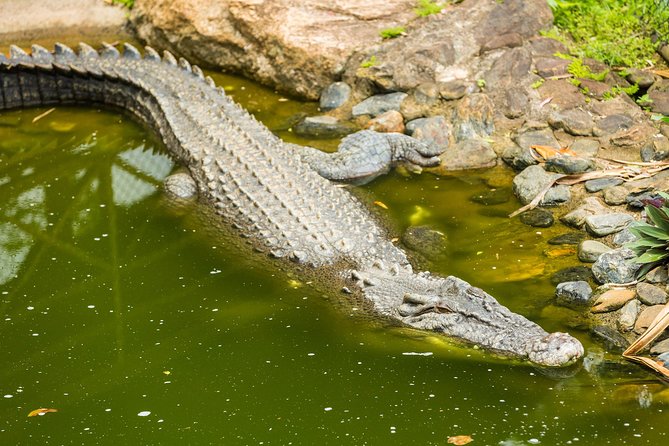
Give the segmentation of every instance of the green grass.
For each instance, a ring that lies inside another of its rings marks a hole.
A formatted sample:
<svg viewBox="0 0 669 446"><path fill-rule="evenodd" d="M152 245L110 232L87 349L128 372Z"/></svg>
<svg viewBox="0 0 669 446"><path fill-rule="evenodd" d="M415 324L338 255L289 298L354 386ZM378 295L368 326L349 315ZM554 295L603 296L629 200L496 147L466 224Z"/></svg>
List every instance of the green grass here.
<svg viewBox="0 0 669 446"><path fill-rule="evenodd" d="M439 13L443 8L443 4L439 3L436 3L431 0L418 0L418 7L413 10L418 16L423 17Z"/></svg>
<svg viewBox="0 0 669 446"><path fill-rule="evenodd" d="M398 26L400 27L396 27L388 28L384 29L379 32L380 36L384 39L390 39L395 38L406 33L406 28L402 26Z"/></svg>
<svg viewBox="0 0 669 446"><path fill-rule="evenodd" d="M648 61L657 60L656 48L669 39L669 0L584 0L580 1L548 0L554 14L556 27L544 34L566 43L571 54L578 57L591 57L612 66L647 67Z"/></svg>
<svg viewBox="0 0 669 446"><path fill-rule="evenodd" d="M360 67L363 68L369 68L375 66L377 63L377 57L374 55L371 56L360 64Z"/></svg>
<svg viewBox="0 0 669 446"><path fill-rule="evenodd" d="M129 9L132 9L134 6L135 0L112 0L112 3L121 5Z"/></svg>

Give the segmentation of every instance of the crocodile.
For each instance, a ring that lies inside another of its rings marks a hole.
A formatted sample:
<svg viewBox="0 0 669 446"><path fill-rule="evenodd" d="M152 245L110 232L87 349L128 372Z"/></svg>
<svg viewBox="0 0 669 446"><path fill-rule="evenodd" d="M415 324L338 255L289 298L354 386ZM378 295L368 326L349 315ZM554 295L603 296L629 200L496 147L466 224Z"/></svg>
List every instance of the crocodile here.
<svg viewBox="0 0 669 446"><path fill-rule="evenodd" d="M148 46L141 52L127 43L120 49L107 43L98 50L81 43L77 51L58 43L52 52L34 44L29 53L14 45L0 57L0 110L46 105L81 104L110 107L125 110L158 134L173 157L189 171L188 181L172 180L171 191L187 196L194 191L234 231L250 239L269 256L300 264L299 268L312 268L331 272L342 291L360 295L378 315L419 330L435 332L506 357L518 358L539 366L560 367L576 362L584 353L581 343L567 333L548 333L537 324L507 309L489 294L456 277L415 271L406 253L389 239L383 226L353 194L336 182L368 180L389 171L397 163L407 161L420 166L437 165L439 151L404 134L363 131L344 137L336 153L326 153L313 148L285 143L234 101L198 67L166 51L161 55Z"/></svg>

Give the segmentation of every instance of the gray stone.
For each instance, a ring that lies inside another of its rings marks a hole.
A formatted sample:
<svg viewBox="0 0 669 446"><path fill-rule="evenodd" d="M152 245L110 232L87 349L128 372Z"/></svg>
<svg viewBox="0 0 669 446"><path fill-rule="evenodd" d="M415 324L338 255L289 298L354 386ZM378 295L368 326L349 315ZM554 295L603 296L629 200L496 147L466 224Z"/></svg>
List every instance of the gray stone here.
<svg viewBox="0 0 669 446"><path fill-rule="evenodd" d="M665 304L667 301L667 292L658 286L643 282L639 282L636 286L637 295L639 300L644 304L649 306L656 305Z"/></svg>
<svg viewBox="0 0 669 446"><path fill-rule="evenodd" d="M637 317L640 311L640 303L637 299L633 299L624 305L620 311L619 316L617 322L617 326L619 330L623 332L627 332L631 331L634 327Z"/></svg>
<svg viewBox="0 0 669 446"><path fill-rule="evenodd" d="M571 267L564 268L558 271L551 276L551 283L554 285L564 282L582 281L586 281L590 280L593 276L591 269L585 266L573 266Z"/></svg>
<svg viewBox="0 0 669 446"><path fill-rule="evenodd" d="M592 263L596 261L599 257L603 253L611 251L613 249L608 246L600 242L593 240L584 240L579 244L578 251L578 258L582 261L588 263Z"/></svg>
<svg viewBox="0 0 669 446"><path fill-rule="evenodd" d="M523 204L528 204L559 175L554 173L547 173L541 166L535 165L528 167L515 177L513 181L513 189L515 194ZM552 205L569 201L571 195L568 187L563 185L559 185L551 187L542 200L540 204L545 205Z"/></svg>
<svg viewBox="0 0 669 446"><path fill-rule="evenodd" d="M335 82L326 87L321 94L319 105L322 111L326 111L335 109L343 105L349 100L351 92L351 88L346 82Z"/></svg>
<svg viewBox="0 0 669 446"><path fill-rule="evenodd" d="M666 352L669 351L669 338L668 338L661 341L655 343L650 349L650 353L653 355L658 355Z"/></svg>
<svg viewBox="0 0 669 446"><path fill-rule="evenodd" d="M378 95L370 97L359 103L352 108L352 115L355 117L365 115L377 116L387 111L392 110L399 111L402 102L407 96L407 94L402 92L397 92L388 94Z"/></svg>
<svg viewBox="0 0 669 446"><path fill-rule="evenodd" d="M551 245L577 245L585 238L585 234L582 232L571 232L563 234L553 237L546 242Z"/></svg>
<svg viewBox="0 0 669 446"><path fill-rule="evenodd" d="M515 142L524 150L529 152L531 147L535 145L549 146L550 147L559 148L560 146L551 129L547 128L546 129L530 130L521 133L514 138Z"/></svg>
<svg viewBox="0 0 669 446"><path fill-rule="evenodd" d="M579 156L583 158L591 158L596 156L600 147L599 141L594 139L579 138L571 144L570 150L574 152Z"/></svg>
<svg viewBox="0 0 669 446"><path fill-rule="evenodd" d="M640 152L642 161L646 162L661 161L669 157L669 139L665 136L660 134L655 136L652 140L649 141L642 147Z"/></svg>
<svg viewBox="0 0 669 446"><path fill-rule="evenodd" d="M385 112L370 120L366 126L366 129L372 130L377 132L390 133L405 133L404 118L400 112L393 110Z"/></svg>
<svg viewBox="0 0 669 446"><path fill-rule="evenodd" d="M474 195L470 197L470 201L481 204L485 206L491 206L500 204L508 202L513 194L510 188L501 187L493 189Z"/></svg>
<svg viewBox="0 0 669 446"><path fill-rule="evenodd" d="M468 85L466 81L462 80L455 80L448 82L443 82L439 84L439 94L442 99L447 100L456 100L464 97L467 91Z"/></svg>
<svg viewBox="0 0 669 446"><path fill-rule="evenodd" d="M627 205L633 208L642 209L649 203L657 200L661 200L661 197L655 192L649 191L644 192L627 194L625 202L628 204Z"/></svg>
<svg viewBox="0 0 669 446"><path fill-rule="evenodd" d="M470 95L459 101L453 113L452 122L455 140L459 142L474 138L486 138L494 132L494 105L489 97L485 94L480 93Z"/></svg>
<svg viewBox="0 0 669 446"><path fill-rule="evenodd" d="M658 50L659 54L663 57L666 62L669 63L669 44L665 44Z"/></svg>
<svg viewBox="0 0 669 446"><path fill-rule="evenodd" d="M621 231L615 234L612 239L612 244L618 247L620 247L635 240L636 240L636 236L630 232L628 228L626 228Z"/></svg>
<svg viewBox="0 0 669 446"><path fill-rule="evenodd" d="M592 295L592 290L589 284L585 281L573 281L571 282L564 282L557 285L555 294L556 296L556 304L559 305L574 308L589 306Z"/></svg>
<svg viewBox="0 0 669 446"><path fill-rule="evenodd" d="M522 148L515 143L511 143L502 150L502 154L501 156L505 163L506 163L516 171L521 171L529 166L538 164L538 161L532 156L530 151Z"/></svg>
<svg viewBox="0 0 669 446"><path fill-rule="evenodd" d="M594 338L603 343L610 351L622 351L626 349L629 343L622 335L613 328L604 325L600 325L593 328L591 332Z"/></svg>
<svg viewBox="0 0 669 446"><path fill-rule="evenodd" d="M612 177L614 178L600 178L589 180L585 182L585 188L588 192L592 193L600 191L609 187L617 186L623 183L623 179Z"/></svg>
<svg viewBox="0 0 669 446"><path fill-rule="evenodd" d="M593 132L595 136L603 136L615 133L622 130L629 130L634 124L633 119L626 115L618 114L614 115L608 116L596 122Z"/></svg>
<svg viewBox="0 0 669 446"><path fill-rule="evenodd" d="M669 92L663 91L650 91L649 96L652 101L651 106L651 110L656 113L659 113L665 115L669 115Z"/></svg>
<svg viewBox="0 0 669 446"><path fill-rule="evenodd" d="M411 121L406 124L406 128L408 133L415 138L424 142L431 146L438 147L444 150L448 149L450 142L450 136L452 132L452 126L442 115L428 118L421 118Z"/></svg>
<svg viewBox="0 0 669 446"><path fill-rule="evenodd" d="M604 189L603 194L603 198L606 204L613 206L621 205L626 203L626 199L629 192L625 187L621 186L614 186Z"/></svg>
<svg viewBox="0 0 669 446"><path fill-rule="evenodd" d="M554 224L554 220L553 216L551 212L544 209L536 208L525 212L520 215L520 220L523 224L534 227L549 227Z"/></svg>
<svg viewBox="0 0 669 446"><path fill-rule="evenodd" d="M609 210L595 197L586 197L580 206L559 219L566 225L576 228L581 228L585 223L586 217L603 213Z"/></svg>
<svg viewBox="0 0 669 446"><path fill-rule="evenodd" d="M318 138L325 138L325 139L341 137L356 131L351 125L341 122L334 117L324 115L320 116L307 117L294 126L294 130L297 135Z"/></svg>
<svg viewBox="0 0 669 446"><path fill-rule="evenodd" d="M570 156L560 156L549 158L545 163L545 170L562 174L568 174L583 173L594 169L595 165L593 160Z"/></svg>
<svg viewBox="0 0 669 446"><path fill-rule="evenodd" d="M632 69L627 69L628 74L627 79L632 85L637 84L640 88L645 90L652 86L655 81L655 77L652 73L648 71L631 68Z"/></svg>
<svg viewBox="0 0 669 446"><path fill-rule="evenodd" d="M653 269L646 274L645 280L650 283L666 283L669 279L669 273L666 265L662 265Z"/></svg>
<svg viewBox="0 0 669 446"><path fill-rule="evenodd" d="M470 169L474 169L491 167L497 165L497 155L492 149L487 141L477 138L471 138L459 142L453 147L447 150L440 155L441 165L435 168L435 173L444 173L448 171Z"/></svg>
<svg viewBox="0 0 669 446"><path fill-rule="evenodd" d="M588 231L594 235L601 237L618 232L627 227L634 219L634 217L628 214L622 213L615 213L611 214L595 215L586 217L585 222L585 226Z"/></svg>
<svg viewBox="0 0 669 446"><path fill-rule="evenodd" d="M555 57L538 57L534 59L536 72L540 76L544 78L563 75L567 74L567 69L571 62L571 61Z"/></svg>
<svg viewBox="0 0 669 446"><path fill-rule="evenodd" d="M592 265L592 272L596 281L601 284L608 283L615 283L619 284L632 282L635 278L635 274L641 265L631 262L635 256L634 252L626 248L618 248L600 255L596 262Z"/></svg>
<svg viewBox="0 0 669 446"><path fill-rule="evenodd" d="M570 134L576 136L588 136L592 135L594 123L590 114L582 109L575 108L572 109L557 111L550 115L548 122L554 129L561 129Z"/></svg>

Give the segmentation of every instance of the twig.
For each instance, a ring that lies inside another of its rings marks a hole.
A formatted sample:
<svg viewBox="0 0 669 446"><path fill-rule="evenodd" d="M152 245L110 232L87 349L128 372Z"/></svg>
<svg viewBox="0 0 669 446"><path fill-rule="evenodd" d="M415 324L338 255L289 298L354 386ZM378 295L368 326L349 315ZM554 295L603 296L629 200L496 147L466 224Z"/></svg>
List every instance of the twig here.
<svg viewBox="0 0 669 446"><path fill-rule="evenodd" d="M50 108L50 109L33 118L32 121L33 124L45 117L54 111L55 111L55 108Z"/></svg>

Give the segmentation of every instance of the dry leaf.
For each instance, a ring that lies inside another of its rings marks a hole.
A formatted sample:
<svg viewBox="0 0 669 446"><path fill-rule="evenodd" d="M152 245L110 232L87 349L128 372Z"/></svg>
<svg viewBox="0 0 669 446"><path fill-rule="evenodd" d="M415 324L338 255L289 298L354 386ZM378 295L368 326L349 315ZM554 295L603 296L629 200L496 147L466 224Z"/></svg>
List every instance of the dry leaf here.
<svg viewBox="0 0 669 446"><path fill-rule="evenodd" d="M555 148L550 146L538 145L533 145L529 148L537 153L543 160L546 160L553 157L570 156L577 156L577 154L571 150L565 147L563 148ZM532 154L533 157L537 158L533 152Z"/></svg>
<svg viewBox="0 0 669 446"><path fill-rule="evenodd" d="M382 208L387 210L388 208L388 206L382 202L380 201L374 201L373 204L378 206Z"/></svg>
<svg viewBox="0 0 669 446"><path fill-rule="evenodd" d="M642 350L660 335L669 325L669 304L667 304L658 314L649 326L647 331L628 347L623 353L623 357L628 360L636 362L645 365L661 375L665 379L669 380L669 370L662 364L648 357L638 356L635 354Z"/></svg>
<svg viewBox="0 0 669 446"><path fill-rule="evenodd" d="M626 303L635 298L637 292L633 289L611 289L599 295L593 304L590 312L597 313L613 311L623 307Z"/></svg>
<svg viewBox="0 0 669 446"><path fill-rule="evenodd" d="M28 414L28 417L40 416L49 413L57 412L58 410L57 409L47 408L40 408L32 411Z"/></svg>
<svg viewBox="0 0 669 446"><path fill-rule="evenodd" d="M669 78L669 70L653 70L653 73L665 78Z"/></svg>
<svg viewBox="0 0 669 446"><path fill-rule="evenodd" d="M465 445L473 441L472 437L467 435L460 435L458 436L454 436L448 437L448 441L446 441L450 444L457 445Z"/></svg>

